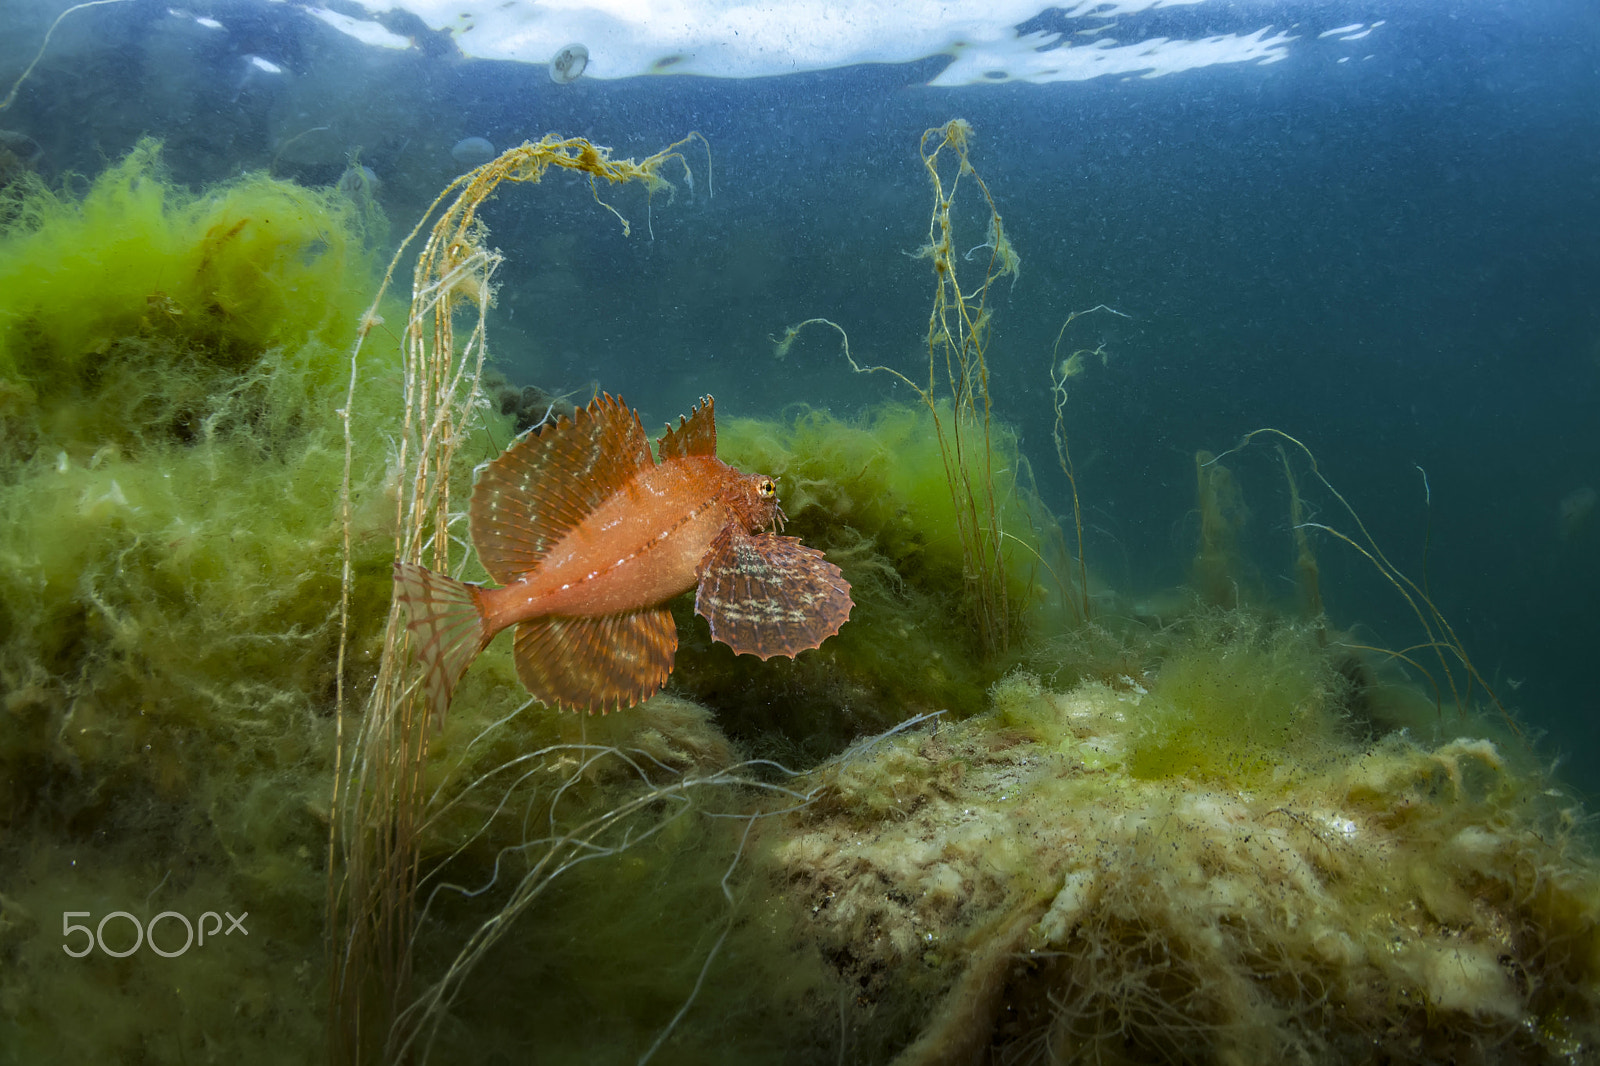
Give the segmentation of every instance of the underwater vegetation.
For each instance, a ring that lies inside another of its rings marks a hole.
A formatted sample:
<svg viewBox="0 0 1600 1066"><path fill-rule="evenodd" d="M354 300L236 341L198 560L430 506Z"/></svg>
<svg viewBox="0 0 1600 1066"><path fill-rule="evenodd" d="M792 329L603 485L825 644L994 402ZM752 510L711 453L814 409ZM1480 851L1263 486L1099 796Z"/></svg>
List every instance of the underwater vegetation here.
<svg viewBox="0 0 1600 1066"><path fill-rule="evenodd" d="M1190 582L1201 602L1215 606L1238 606L1241 600L1238 534L1250 516L1230 470L1216 462L1216 456L1203 449L1194 456L1201 528L1198 547L1190 569Z"/></svg>
<svg viewBox="0 0 1600 1066"><path fill-rule="evenodd" d="M673 188L658 171L674 161L690 173L680 146L701 136L695 133L641 161L611 159L610 152L583 139L549 135L491 158L446 186L398 248L370 307L362 316L351 356L350 393L341 414L345 424L345 486L352 483L361 458L355 452L351 427L372 414L356 407L362 357L391 281L413 241L426 230L416 261L401 353L405 406L400 424L393 563L455 576L468 560L451 561L453 498L462 498L470 484L460 449L485 427L484 369L488 352L485 317L493 299L492 278L503 256L489 247L478 209L504 182L537 184L551 168L589 175L594 200L616 216L626 236L631 224L600 197L598 181L643 184L652 194ZM363 700L359 729L351 739L340 735L334 779L334 827L327 911L334 948L328 993L334 1058L354 1061L405 1056L433 1007L414 1017L411 981L424 841L430 818L428 714L412 666L411 643L398 600L389 609L375 683ZM338 659L343 663L352 631L353 556L349 544L354 501L347 490L340 496L346 529ZM342 722L347 695L341 680L336 697ZM441 1003L448 976L428 994ZM470 949L460 957L464 968L476 957ZM457 340L457 318L466 332Z"/></svg>
<svg viewBox="0 0 1600 1066"><path fill-rule="evenodd" d="M992 291L1001 279L1020 277L1021 261L1009 239L990 190L969 159L972 125L959 118L923 132L917 150L932 187L933 199L927 242L916 254L931 261L935 284L926 332L927 376L925 385L892 366L862 366L850 355L847 331L827 318L812 318L790 327L777 342L776 355L783 359L801 331L816 324L839 332L844 356L854 372L889 374L912 389L929 413L952 506L953 530L962 551L961 585L970 622L986 655L1002 655L1008 650L1016 607L1009 601L1008 558L1012 551L1001 515L1009 503L997 484L996 421L990 400L988 351L993 329ZM976 187L987 225L984 242L960 254L952 212L964 182ZM960 264L981 251L982 271L962 281Z"/></svg>
<svg viewBox="0 0 1600 1066"><path fill-rule="evenodd" d="M44 159L44 152L37 142L25 134L15 131L0 129L0 190L23 179L29 174L38 171Z"/></svg>
<svg viewBox="0 0 1600 1066"><path fill-rule="evenodd" d="M163 181L157 147L146 143L95 181L81 200L61 199L34 184L21 191L0 252L0 443L4 466L3 667L14 736L50 737L53 759L9 780L64 771L96 773L105 803L125 779L181 792L188 769L169 745L185 743L163 727L176 719L202 724L214 716L195 710L195 694L249 716L326 712L332 691L326 599L339 577L325 558L341 537L320 493L340 484L340 425L325 401L344 385L343 340L369 292L370 262L354 214L339 197L253 177L199 196L180 194ZM387 524L371 507L382 494L381 479L361 486L363 562L375 556L367 532ZM392 375L370 390L369 404L394 411ZM26 812L30 787L10 795L13 816Z"/></svg>
<svg viewBox="0 0 1600 1066"><path fill-rule="evenodd" d="M7 1046L26 1058L121 1059L137 1046L166 1061L193 1054L220 1031L223 1001L242 1003L238 1030L316 1047L319 934L305 916L320 905L332 752L341 520L329 507L343 481L343 428L335 412L349 376L347 334L371 296L374 272L360 210L342 196L252 175L197 194L171 186L155 143L142 144L75 195L56 194L31 177L6 187L0 238L0 551L0 823L5 847L0 982ZM207 1017L204 1002L148 1004L137 967L74 969L53 938L65 910L201 913L230 906L251 911L257 937L223 952L172 959L165 980L216 990L218 1015ZM385 607L391 516L384 435L373 429L353 443L366 462L351 488L352 612L362 635L347 670L369 671L372 635ZM375 348L360 401L389 420L399 415L398 380ZM95 1024L62 1032L64 1016L95 1019Z"/></svg>

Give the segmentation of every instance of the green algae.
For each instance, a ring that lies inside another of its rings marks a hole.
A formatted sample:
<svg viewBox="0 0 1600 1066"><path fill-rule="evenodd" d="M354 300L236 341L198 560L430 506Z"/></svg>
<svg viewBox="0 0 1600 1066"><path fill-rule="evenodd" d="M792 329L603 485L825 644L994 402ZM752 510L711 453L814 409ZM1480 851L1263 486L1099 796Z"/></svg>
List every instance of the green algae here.
<svg viewBox="0 0 1600 1066"><path fill-rule="evenodd" d="M340 450L333 401L349 371L338 341L355 318L371 272L353 216L338 197L255 176L196 197L165 184L156 147L148 143L97 179L79 202L34 189L0 245L0 380L8 397L0 490L10 520L0 537L6 587L0 597L8 710L61 763L111 776L100 788L140 778L164 796L182 794L202 768L178 750L196 730L214 730L233 751L253 747L241 725L275 737L256 757L274 766L304 758L332 686L326 608L333 591ZM364 485L360 525L370 532L384 529L383 486ZM375 374L369 400L375 411L395 407ZM365 567L375 572L380 552L367 533ZM373 431L362 446L381 457L382 439ZM370 582L363 591L369 617L379 591ZM279 736L294 721L305 739Z"/></svg>
<svg viewBox="0 0 1600 1066"><path fill-rule="evenodd" d="M744 886L751 852L745 838L752 818L775 805L752 786L762 775L740 766L703 709L664 695L646 703L644 715L612 716L684 753L684 740L698 735L720 750L657 766L626 730L588 734L589 747L554 750L536 762L543 787L512 796L517 817L525 813L520 800L532 800L537 815L520 827L521 845L509 824L495 829L502 849L452 863L448 876L473 894L447 889L434 898L417 938L421 972L438 975L460 954L460 930L504 925L506 892L536 892L533 909L519 917L516 931L490 946L453 992L452 1007L427 1045L437 1060L479 1062L496 1054L549 1062L638 1061L659 1039L669 1037L655 1058L661 1062L777 1061L815 1052L810 1011L834 991L826 968L814 952L794 951L793 914L778 902L751 899ZM590 818L625 812L607 833L584 835L581 849L562 848L558 840ZM552 784L567 796L551 822L548 804ZM648 779L636 774L630 762L648 769ZM540 865L551 854L559 857L554 868ZM601 741L618 746L602 753Z"/></svg>
<svg viewBox="0 0 1600 1066"><path fill-rule="evenodd" d="M1242 788L1256 787L1280 772L1304 772L1338 736L1345 681L1331 660L1317 649L1319 629L1272 623L1251 615L1208 616L1190 629L1190 639L1168 656L1149 682L1148 695L1136 713L1127 762L1128 773L1139 779L1169 778L1180 774Z"/></svg>
<svg viewBox="0 0 1600 1066"><path fill-rule="evenodd" d="M771 473L778 478L785 510L792 521L847 525L873 540L875 548L904 579L931 586L945 583L962 568L964 558L956 524L956 503L952 500L931 412L921 407L884 405L851 422L819 410L804 408L780 423L734 418L719 428L719 447L734 464ZM998 475L995 492L1001 525L1028 542L1035 517L1025 506L1017 473L1019 464L1015 435L998 424L991 429ZM1026 550L1008 554L1005 577L1010 596L1025 600L1037 574L1033 560Z"/></svg>
<svg viewBox="0 0 1600 1066"><path fill-rule="evenodd" d="M494 857L540 852L532 871L514 881L499 917L462 933L460 950L441 975L428 974L419 989L413 982L422 886L440 873L422 864L432 853L436 818L462 798L427 789L431 734L445 716L443 705L423 706L407 627L397 602L389 610L372 685L359 694L337 686L337 707L361 706L352 736L339 735L328 877L330 1054L336 1062L407 1058L420 1038L429 1042L475 963L571 861L568 851L594 845L586 825L601 833L634 809L631 802L543 840L516 835ZM468 457L509 423L487 424L483 376L488 352L485 318L495 296L492 278L503 257L488 247L479 209L505 182L537 184L550 169L580 172L611 183L641 182L651 193L672 188L659 171L672 162L688 167L680 148L701 135L694 133L642 160L612 159L610 151L583 138L546 137L508 150L448 183L396 251L356 334L352 360L361 358L389 287L419 237L400 358L404 403L397 430L398 464L393 559L452 572L453 529L466 520L450 503L466 496ZM339 661L343 663L353 628L354 560L347 535L339 621ZM572 747L531 752L464 782L467 790L527 761L552 757L559 769ZM346 435L346 485L364 463ZM630 223L590 185L595 201L615 214L626 237ZM354 374L344 414L356 409ZM352 500L341 493L347 531ZM580 776L594 759L577 758ZM550 803L568 791L556 785ZM481 830L455 849L466 850Z"/></svg>
<svg viewBox="0 0 1600 1066"><path fill-rule="evenodd" d="M0 988L15 1046L74 1061L128 1059L136 1047L165 1062L195 1057L222 1035L248 1059L281 1060L284 1040L312 1054L321 1037L316 1001L336 657L343 430L338 412L351 371L346 341L374 287L367 214L342 196L253 175L196 194L171 185L154 144L146 142L72 196L29 182L9 187L0 242L0 542L0 775L8 873L2 891L16 908ZM382 426L398 414L397 385L381 345L363 362L358 398L368 416L354 438L366 472L353 487L357 638L351 678L366 674L388 595L388 548L393 509ZM169 960L144 952L124 960L66 958L58 949L63 910L186 912L250 911L253 936ZM84 1024L63 1035L56 1007L78 1003ZM90 1002L125 1004L126 1009L87 1009Z"/></svg>
<svg viewBox="0 0 1600 1066"><path fill-rule="evenodd" d="M1250 599L1241 588L1243 577L1239 540L1249 515L1240 490L1230 470L1220 464L1212 453L1202 450L1195 455L1199 525L1199 544L1191 566L1190 583L1203 604L1219 607L1234 607Z"/></svg>

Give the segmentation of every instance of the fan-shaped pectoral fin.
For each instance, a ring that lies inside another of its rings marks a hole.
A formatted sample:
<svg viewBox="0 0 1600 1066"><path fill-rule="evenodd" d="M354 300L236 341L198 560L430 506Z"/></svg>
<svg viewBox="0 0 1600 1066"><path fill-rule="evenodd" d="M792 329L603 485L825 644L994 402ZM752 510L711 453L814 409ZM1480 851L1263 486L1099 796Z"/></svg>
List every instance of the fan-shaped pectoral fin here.
<svg viewBox="0 0 1600 1066"><path fill-rule="evenodd" d="M729 645L737 653L755 654L763 660L777 655L790 656L815 647L839 631L853 608L850 587L838 567L795 538L769 533L750 535L732 525L715 539L700 567L695 611L708 620L713 638Z"/></svg>

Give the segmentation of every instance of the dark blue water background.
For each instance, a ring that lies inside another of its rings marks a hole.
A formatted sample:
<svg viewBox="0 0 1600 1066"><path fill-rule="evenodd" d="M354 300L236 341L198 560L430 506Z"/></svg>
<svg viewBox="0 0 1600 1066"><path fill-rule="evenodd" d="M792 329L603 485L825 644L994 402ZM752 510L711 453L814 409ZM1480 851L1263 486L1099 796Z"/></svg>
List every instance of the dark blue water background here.
<svg viewBox="0 0 1600 1066"><path fill-rule="evenodd" d="M620 392L657 425L712 391L725 418L810 403L844 415L909 392L886 378L853 378L828 333L809 334L779 363L768 338L799 319L825 315L847 328L857 358L924 372L930 266L908 255L926 240L931 197L916 148L922 130L961 115L977 129L972 158L993 191L1024 265L1020 281L999 293L991 358L996 411L1019 427L1046 501L1060 513L1069 505L1051 450L1048 374L1056 331L1070 312L1106 302L1128 316L1082 319L1068 342L1106 346L1110 363L1075 381L1068 414L1096 572L1134 598L1181 583L1194 546L1194 451L1228 449L1246 430L1273 424L1305 441L1396 565L1421 582L1428 535L1427 584L1481 669L1582 788L1600 790L1600 520L1559 536L1559 502L1600 479L1600 15L1591 2L1178 7L1119 25L1123 40L1255 30L1276 11L1302 34L1283 63L1223 66L1164 77L927 89L945 59L744 81L663 77L553 85L543 67L466 60L437 48L398 53L360 47L288 5L203 5L225 29L202 32L161 5L136 0L68 22L3 124L42 144L51 174L93 173L146 133L165 139L176 178L197 185L261 167L312 184L334 183L354 153L383 180L382 201L401 232L460 167L449 152L461 137L485 136L501 148L555 130L642 156L696 129L713 145L715 198L698 147L687 151L698 180L671 202L625 188L607 196L636 226L628 239L581 182L558 176L539 189L506 188L484 216L507 259L491 341L499 364L518 382ZM1329 614L1373 642L1401 647L1422 637L1403 600L1348 548L1319 537ZM1291 597L1288 521L1276 455L1261 445L1232 460L1252 511L1250 545L1264 585ZM1388 22L1358 44L1316 37L1320 29L1383 18ZM17 12L11 50L42 35L47 15ZM1321 520L1350 529L1326 493L1309 490ZM970 246L985 240L976 214L958 215ZM268 57L285 72L263 76L248 56Z"/></svg>

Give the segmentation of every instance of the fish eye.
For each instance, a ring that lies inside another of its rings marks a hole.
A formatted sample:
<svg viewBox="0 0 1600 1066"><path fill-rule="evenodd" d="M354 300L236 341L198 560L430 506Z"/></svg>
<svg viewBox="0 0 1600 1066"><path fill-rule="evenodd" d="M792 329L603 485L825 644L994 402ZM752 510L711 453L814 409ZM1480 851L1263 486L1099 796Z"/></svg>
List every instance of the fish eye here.
<svg viewBox="0 0 1600 1066"><path fill-rule="evenodd" d="M757 487L758 495L762 498L770 498L776 495L776 487L774 482L771 478L766 478L761 480Z"/></svg>

